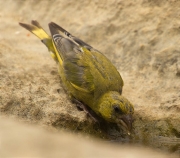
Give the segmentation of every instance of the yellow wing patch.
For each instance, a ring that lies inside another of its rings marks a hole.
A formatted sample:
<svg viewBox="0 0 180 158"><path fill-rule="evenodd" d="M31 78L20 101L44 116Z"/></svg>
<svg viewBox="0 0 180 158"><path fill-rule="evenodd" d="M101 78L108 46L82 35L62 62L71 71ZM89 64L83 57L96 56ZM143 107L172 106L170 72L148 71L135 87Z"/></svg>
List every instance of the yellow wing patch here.
<svg viewBox="0 0 180 158"><path fill-rule="evenodd" d="M54 41L52 41L55 52L59 62L62 67L63 62L62 59L59 54L54 43Z"/></svg>
<svg viewBox="0 0 180 158"><path fill-rule="evenodd" d="M79 91L87 93L89 93L91 92L78 86L70 82L70 83L73 87Z"/></svg>

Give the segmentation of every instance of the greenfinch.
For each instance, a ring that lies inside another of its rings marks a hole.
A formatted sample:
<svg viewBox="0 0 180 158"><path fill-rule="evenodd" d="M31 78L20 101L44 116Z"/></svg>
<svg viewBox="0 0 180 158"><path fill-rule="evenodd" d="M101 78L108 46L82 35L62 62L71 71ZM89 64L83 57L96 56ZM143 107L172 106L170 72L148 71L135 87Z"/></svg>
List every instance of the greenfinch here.
<svg viewBox="0 0 180 158"><path fill-rule="evenodd" d="M122 95L123 82L122 78L120 74L112 63L102 53L80 39L72 35L67 31L58 25L53 22L49 23L49 28L51 33L51 37L47 34L37 21L32 21L32 24L19 23L20 25L28 30L37 36L47 47L50 52L53 59L57 62L58 66L59 74L63 84L68 94L73 98L87 107L97 115L105 120L109 122L115 123L126 129L127 133L130 135L132 128L134 108L132 104L124 97Z"/></svg>

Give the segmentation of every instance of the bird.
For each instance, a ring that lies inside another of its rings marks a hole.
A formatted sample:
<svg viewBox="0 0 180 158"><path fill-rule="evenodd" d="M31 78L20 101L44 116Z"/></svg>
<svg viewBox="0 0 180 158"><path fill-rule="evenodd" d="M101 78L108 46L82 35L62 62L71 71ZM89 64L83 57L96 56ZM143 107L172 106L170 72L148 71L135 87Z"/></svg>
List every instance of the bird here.
<svg viewBox="0 0 180 158"><path fill-rule="evenodd" d="M51 57L55 60L58 66L58 71L63 85L65 89L71 100L74 100L79 103L84 110L88 112L90 116L94 117L90 111L94 113L99 117L108 122L115 123L121 128L125 129L125 130L129 136L131 134L132 130L134 107L132 103L122 95L122 89L124 85L123 79L118 71L111 61L102 53L90 45L86 43L82 40L73 35L57 24L53 22L51 22L48 24L51 35L48 34L36 20L32 20L30 24L20 22L19 24L26 29L38 37L51 53Z"/></svg>

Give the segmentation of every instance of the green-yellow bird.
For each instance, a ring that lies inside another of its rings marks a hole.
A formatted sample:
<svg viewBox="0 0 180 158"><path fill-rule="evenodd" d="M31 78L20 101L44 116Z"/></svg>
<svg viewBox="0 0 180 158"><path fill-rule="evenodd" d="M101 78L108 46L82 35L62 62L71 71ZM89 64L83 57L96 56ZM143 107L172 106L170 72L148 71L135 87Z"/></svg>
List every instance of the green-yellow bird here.
<svg viewBox="0 0 180 158"><path fill-rule="evenodd" d="M58 63L59 71L60 76L66 90L70 96L89 109L94 112L105 120L109 122L117 123L117 125L121 125L123 127L127 130L128 134L131 132L133 119L132 115L134 111L133 105L124 97L120 94L122 93L123 81L119 73L113 64L100 52L88 44L74 36L58 25L53 22L49 23L49 28L51 33L51 37L47 34L37 21L32 21L32 24L18 23L23 27L31 32L41 39L41 40L47 47L51 53L52 58Z"/></svg>

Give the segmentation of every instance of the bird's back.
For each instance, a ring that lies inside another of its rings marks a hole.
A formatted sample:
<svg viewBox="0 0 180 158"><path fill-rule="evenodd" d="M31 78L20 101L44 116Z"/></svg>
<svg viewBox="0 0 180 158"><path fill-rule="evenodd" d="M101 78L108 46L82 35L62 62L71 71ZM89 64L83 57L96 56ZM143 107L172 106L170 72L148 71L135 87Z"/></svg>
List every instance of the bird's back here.
<svg viewBox="0 0 180 158"><path fill-rule="evenodd" d="M55 47L57 48L57 55L60 59L62 64L59 65L59 71L62 81L69 92L72 96L86 104L92 107L93 101L97 99L103 94L109 91L118 91L121 95L123 85L123 81L119 73L112 63L101 53L89 45L77 38L72 36L69 38L63 36L59 34L59 30L62 31L60 26L56 26L54 23L50 23L49 25ZM72 34L67 33L70 35Z"/></svg>

